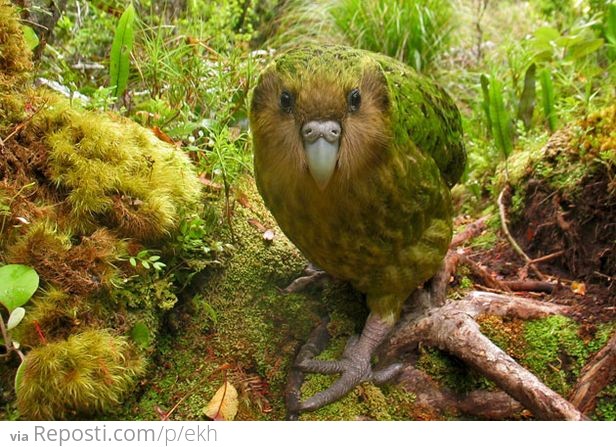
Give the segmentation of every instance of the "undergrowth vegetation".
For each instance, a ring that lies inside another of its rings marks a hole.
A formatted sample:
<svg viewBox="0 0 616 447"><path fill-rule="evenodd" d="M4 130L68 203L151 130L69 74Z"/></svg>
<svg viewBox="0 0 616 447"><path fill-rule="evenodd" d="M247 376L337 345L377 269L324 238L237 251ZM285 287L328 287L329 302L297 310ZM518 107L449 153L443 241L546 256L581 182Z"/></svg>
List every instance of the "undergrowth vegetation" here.
<svg viewBox="0 0 616 447"><path fill-rule="evenodd" d="M36 57L32 68L28 51L1 35L0 42L9 42L0 55L0 117L0 151L12 137L15 124L23 121L28 145L40 140L48 152L34 152L31 172L22 173L18 185L8 185L0 175L0 264L27 264L37 269L45 283L28 305L23 322L13 332L22 344L34 347L30 365L19 373L36 377L38 388L23 380L18 400L22 413L34 417L69 417L79 411L104 411L119 402L145 369L164 313L173 308L196 274L222 262L225 254L234 250L232 197L242 203L242 179L253 170L247 115L248 98L259 73L277 52L306 42L341 43L391 55L440 82L455 97L462 114L469 160L463 183L455 191L462 212L479 214L515 172L516 160L533 158L520 153L539 150L553 133L581 119L593 123L594 117L616 101L616 4L609 0L452 0L315 0L186 0L95 0L76 0L55 16L38 2L20 11L23 31ZM52 356L66 363L88 350L92 361L79 367L90 378L85 383L59 382L58 372L41 364ZM45 394L64 393L76 395L68 404L54 401L41 408L31 405ZM35 94L29 86L15 90L10 83L27 85L31 72L37 83L56 91ZM426 354L424 367L429 370L445 370L447 361ZM616 164L613 152L595 150L609 170ZM41 15L55 18L47 32L34 24ZM598 411L613 418L613 403L606 401ZM219 210L207 206L222 193L225 206ZM569 331L568 323L553 319L554 331ZM103 381L103 389L87 391L90 382ZM209 324L218 319L208 300ZM92 362L109 365L107 373L92 367ZM528 341L539 324L525 327ZM98 294L94 300L80 299L90 293ZM543 368L547 361L528 359ZM122 14L134 7L130 20ZM0 0L0 8L7 8L8 0ZM272 376L282 383L278 369ZM41 176L49 180L42 189ZM101 290L110 291L104 301ZM23 219L15 224L13 214Z"/></svg>

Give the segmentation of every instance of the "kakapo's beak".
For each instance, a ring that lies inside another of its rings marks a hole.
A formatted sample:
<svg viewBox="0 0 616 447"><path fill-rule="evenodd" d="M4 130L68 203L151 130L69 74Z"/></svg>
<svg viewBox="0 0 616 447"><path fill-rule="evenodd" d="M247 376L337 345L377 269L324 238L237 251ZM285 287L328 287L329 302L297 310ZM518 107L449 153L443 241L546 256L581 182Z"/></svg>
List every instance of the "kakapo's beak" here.
<svg viewBox="0 0 616 447"><path fill-rule="evenodd" d="M341 127L337 121L311 121L304 124L301 130L304 149L306 154L309 170L317 185L321 190L325 189L331 178L336 167L340 143Z"/></svg>

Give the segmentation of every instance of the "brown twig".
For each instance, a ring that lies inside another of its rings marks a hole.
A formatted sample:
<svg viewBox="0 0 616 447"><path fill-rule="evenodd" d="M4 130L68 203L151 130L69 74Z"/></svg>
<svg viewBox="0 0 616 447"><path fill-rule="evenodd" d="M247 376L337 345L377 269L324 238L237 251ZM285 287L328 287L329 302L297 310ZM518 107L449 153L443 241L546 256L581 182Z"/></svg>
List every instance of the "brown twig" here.
<svg viewBox="0 0 616 447"><path fill-rule="evenodd" d="M482 233L485 229L488 216L485 216L465 226L464 230L454 236L450 245L450 249L455 248L469 240L477 236Z"/></svg>
<svg viewBox="0 0 616 447"><path fill-rule="evenodd" d="M514 292L540 292L544 293L551 294L556 286L556 284L544 281L526 280L509 280L500 282L510 290Z"/></svg>
<svg viewBox="0 0 616 447"><path fill-rule="evenodd" d="M514 251L519 255L541 280L545 280L545 277L533 263L531 258L525 253L512 236L508 228L505 206L503 200L505 193L509 192L510 186L507 184L500 193L497 200L501 223L501 227L506 237Z"/></svg>
<svg viewBox="0 0 616 447"><path fill-rule="evenodd" d="M560 256L564 254L566 252L563 250L559 250L557 251L552 253L538 258L532 259L528 264L532 264L544 262L555 258Z"/></svg>
<svg viewBox="0 0 616 447"><path fill-rule="evenodd" d="M507 292L510 292L511 290L505 283L495 278L494 275L485 268L474 261L464 254L459 254L459 258L460 262L468 266L471 270L472 274L476 276L488 287L495 290L499 290Z"/></svg>

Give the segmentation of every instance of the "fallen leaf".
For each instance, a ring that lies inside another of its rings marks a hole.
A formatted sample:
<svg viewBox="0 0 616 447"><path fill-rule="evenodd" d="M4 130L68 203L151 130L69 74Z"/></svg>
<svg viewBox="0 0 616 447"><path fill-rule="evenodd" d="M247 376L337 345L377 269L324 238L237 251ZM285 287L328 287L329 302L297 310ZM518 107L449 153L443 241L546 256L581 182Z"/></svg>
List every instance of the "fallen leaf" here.
<svg viewBox="0 0 616 447"><path fill-rule="evenodd" d="M198 177L198 179L202 184L211 189L214 190L218 191L223 189L223 185L220 184L215 182L208 178L203 175L202 175Z"/></svg>
<svg viewBox="0 0 616 447"><path fill-rule="evenodd" d="M251 209L251 206L248 197L243 193L238 193L236 199L239 202L242 207L249 209Z"/></svg>
<svg viewBox="0 0 616 447"><path fill-rule="evenodd" d="M573 281L571 285L571 290L576 294L584 296L586 292L586 288L585 283L581 282L579 282Z"/></svg>
<svg viewBox="0 0 616 447"><path fill-rule="evenodd" d="M264 233L268 230L258 219L254 218L250 218L249 220L248 218L248 223L262 233Z"/></svg>
<svg viewBox="0 0 616 447"><path fill-rule="evenodd" d="M237 413L238 407L238 394L236 389L232 384L226 381L217 391L204 410L205 415L214 420L224 420L229 421L234 419Z"/></svg>
<svg viewBox="0 0 616 447"><path fill-rule="evenodd" d="M151 129L157 138L164 142L174 145L176 145L176 142L159 128L160 127L154 126Z"/></svg>

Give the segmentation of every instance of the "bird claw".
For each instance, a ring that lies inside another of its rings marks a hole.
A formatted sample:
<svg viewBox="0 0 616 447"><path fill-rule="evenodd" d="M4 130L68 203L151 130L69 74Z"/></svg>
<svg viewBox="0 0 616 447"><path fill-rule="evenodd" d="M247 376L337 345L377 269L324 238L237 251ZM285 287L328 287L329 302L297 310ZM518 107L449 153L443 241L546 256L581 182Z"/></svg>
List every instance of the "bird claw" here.
<svg viewBox="0 0 616 447"><path fill-rule="evenodd" d="M402 364L393 364L379 370L373 371L369 355L363 354L357 349L359 338L353 335L348 341L341 359L331 361L317 360L309 358L296 363L295 367L304 372L326 374L340 374L339 378L327 389L299 403L298 411L314 411L341 398L362 382L373 382L378 385L385 383L395 378L402 370Z"/></svg>
<svg viewBox="0 0 616 447"><path fill-rule="evenodd" d="M313 264L309 264L303 271L303 276L301 276L292 281L289 285L281 291L285 293L297 293L302 291L312 284L320 284L330 279L330 275L314 266Z"/></svg>

